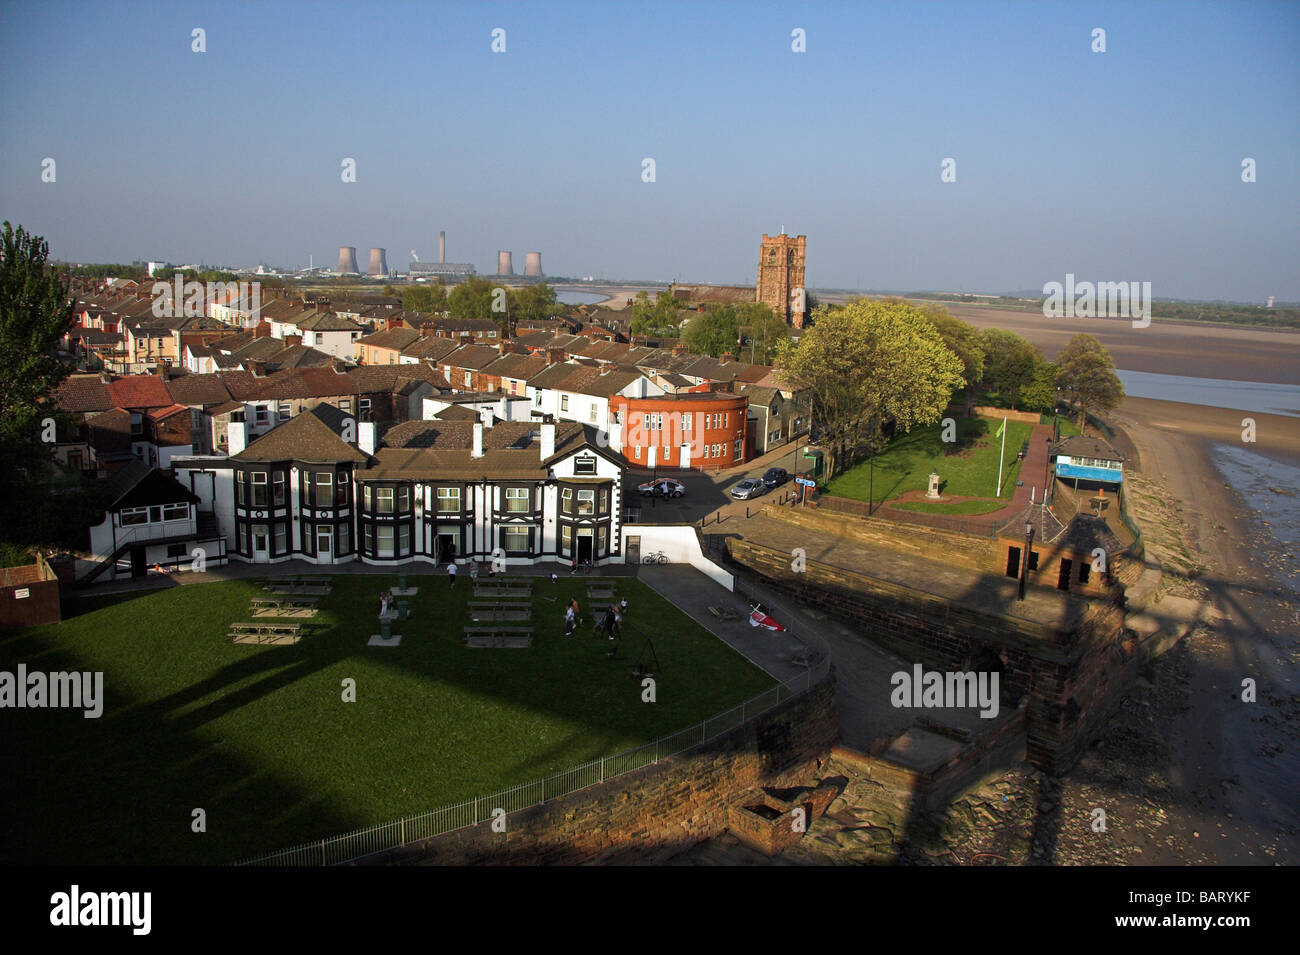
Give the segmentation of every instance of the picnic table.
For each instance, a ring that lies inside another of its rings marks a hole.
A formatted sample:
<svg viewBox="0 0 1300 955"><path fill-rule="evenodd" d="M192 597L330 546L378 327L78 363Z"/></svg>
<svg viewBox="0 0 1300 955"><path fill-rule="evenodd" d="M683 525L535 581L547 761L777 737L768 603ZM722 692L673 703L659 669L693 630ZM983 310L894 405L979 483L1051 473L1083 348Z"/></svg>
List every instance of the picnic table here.
<svg viewBox="0 0 1300 955"><path fill-rule="evenodd" d="M272 582L264 588L273 594L281 596L326 596L332 591L331 583L298 583Z"/></svg>
<svg viewBox="0 0 1300 955"><path fill-rule="evenodd" d="M526 648L531 646L533 638L533 628L496 627L489 625L474 625L465 627L463 640L467 647L476 648Z"/></svg>
<svg viewBox="0 0 1300 955"><path fill-rule="evenodd" d="M230 635L235 643L277 644L281 645L297 643L301 636L302 625L296 622L281 620L263 620L249 622L231 623Z"/></svg>
<svg viewBox="0 0 1300 955"><path fill-rule="evenodd" d="M532 607L530 603L508 603L492 601L469 601L468 606L472 621L525 621L531 619Z"/></svg>
<svg viewBox="0 0 1300 955"><path fill-rule="evenodd" d="M531 596L531 585L526 586L517 584L504 584L493 581L485 581L481 580L475 583L474 597L501 597L526 598Z"/></svg>
<svg viewBox="0 0 1300 955"><path fill-rule="evenodd" d="M255 617L312 617L318 612L319 596L284 596L253 598L250 603L250 612Z"/></svg>

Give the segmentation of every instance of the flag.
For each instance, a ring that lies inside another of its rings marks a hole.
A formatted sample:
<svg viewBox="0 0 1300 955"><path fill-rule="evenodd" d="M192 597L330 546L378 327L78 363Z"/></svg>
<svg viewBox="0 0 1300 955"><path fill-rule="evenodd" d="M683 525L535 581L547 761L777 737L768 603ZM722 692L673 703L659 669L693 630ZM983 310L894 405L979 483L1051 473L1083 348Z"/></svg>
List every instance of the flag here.
<svg viewBox="0 0 1300 955"><path fill-rule="evenodd" d="M994 437L1000 436L1003 432L1006 425L1007 420L1004 416L1004 419L997 432L996 431Z"/></svg>

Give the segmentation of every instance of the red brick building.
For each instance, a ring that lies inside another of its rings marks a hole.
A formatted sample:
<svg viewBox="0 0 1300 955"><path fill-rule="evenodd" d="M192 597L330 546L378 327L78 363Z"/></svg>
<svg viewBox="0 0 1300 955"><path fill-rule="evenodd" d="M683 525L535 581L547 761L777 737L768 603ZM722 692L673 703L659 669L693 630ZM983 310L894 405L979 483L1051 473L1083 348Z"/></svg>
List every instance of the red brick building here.
<svg viewBox="0 0 1300 955"><path fill-rule="evenodd" d="M746 435L748 400L745 396L722 392L703 391L655 397L631 398L615 394L610 399L611 431L616 425L622 444L620 451L631 467L651 467L651 449L655 449L654 466L661 468L717 470L744 463L749 457Z"/></svg>

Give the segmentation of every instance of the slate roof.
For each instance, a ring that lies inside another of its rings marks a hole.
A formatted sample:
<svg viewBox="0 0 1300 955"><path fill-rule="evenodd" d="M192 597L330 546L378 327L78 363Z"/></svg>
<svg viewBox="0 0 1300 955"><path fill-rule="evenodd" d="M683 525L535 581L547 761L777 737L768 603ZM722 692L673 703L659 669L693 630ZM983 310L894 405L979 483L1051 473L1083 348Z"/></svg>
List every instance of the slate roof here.
<svg viewBox="0 0 1300 955"><path fill-rule="evenodd" d="M540 426L526 422L502 422L484 430L484 455L478 459L471 456L473 425L469 423L409 422L391 428L384 438L391 443L377 452L374 467L356 473L355 480L454 480L473 481L481 478L535 480L545 478L551 462L588 444L595 448L595 443L580 424L569 422L556 423L556 455L544 461L540 459ZM393 439L405 442L404 446L392 446Z"/></svg>
<svg viewBox="0 0 1300 955"><path fill-rule="evenodd" d="M358 340L357 345L364 345L373 347L400 350L407 347L417 341L421 336L420 332L409 328L400 327L378 332Z"/></svg>
<svg viewBox="0 0 1300 955"><path fill-rule="evenodd" d="M344 420L356 420L329 404L321 404L280 424L266 434L250 443L244 451L231 457L232 461L239 464L285 461L300 461L308 463L368 462L368 457L356 447L343 441L340 435Z"/></svg>

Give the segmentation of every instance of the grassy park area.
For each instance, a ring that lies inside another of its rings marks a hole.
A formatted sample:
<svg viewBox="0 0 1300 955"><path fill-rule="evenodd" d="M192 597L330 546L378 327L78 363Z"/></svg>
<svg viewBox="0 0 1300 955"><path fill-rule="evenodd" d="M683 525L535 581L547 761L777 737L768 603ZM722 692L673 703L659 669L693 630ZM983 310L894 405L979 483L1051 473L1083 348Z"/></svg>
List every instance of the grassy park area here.
<svg viewBox="0 0 1300 955"><path fill-rule="evenodd" d="M619 595L629 600L628 627L616 660L607 659L608 640L593 635L589 618L572 638L563 636L563 606L575 596L588 617L587 577L537 578L532 589L534 645L526 649L468 649L460 642L473 587L465 574L452 590L445 575L410 575L412 619L393 628L404 636L397 648L365 645L378 628L379 593L397 582L391 575L338 574L299 644L284 646L234 644L226 631L232 622L249 620L249 599L266 595L256 580L238 580L64 601L64 622L0 635L0 670L104 671L103 716L88 720L79 709L6 710L2 755L9 778L3 816L3 861L10 864L224 863L342 833L493 792L653 740L746 700L771 685L771 678L634 578L616 578ZM630 673L644 646L639 631L652 635L659 660L656 703L642 703L640 682ZM206 813L206 833L191 832L193 810ZM343 702L343 684L355 680L355 702Z"/></svg>
<svg viewBox="0 0 1300 955"><path fill-rule="evenodd" d="M915 428L909 433L895 436L873 462L863 460L831 481L826 492L831 495L879 503L895 498L910 490L927 490L931 469L939 472L941 493L946 496L987 498L979 502L909 502L910 509L941 513L978 514L1000 509L1012 497L1020 466L1017 454L1032 432L1032 424L1008 421L1003 465L1001 494L997 495L999 457L1003 438L996 435L1002 419L982 418L957 418L956 423L956 442L942 442L942 424ZM959 505L969 509L951 510Z"/></svg>

